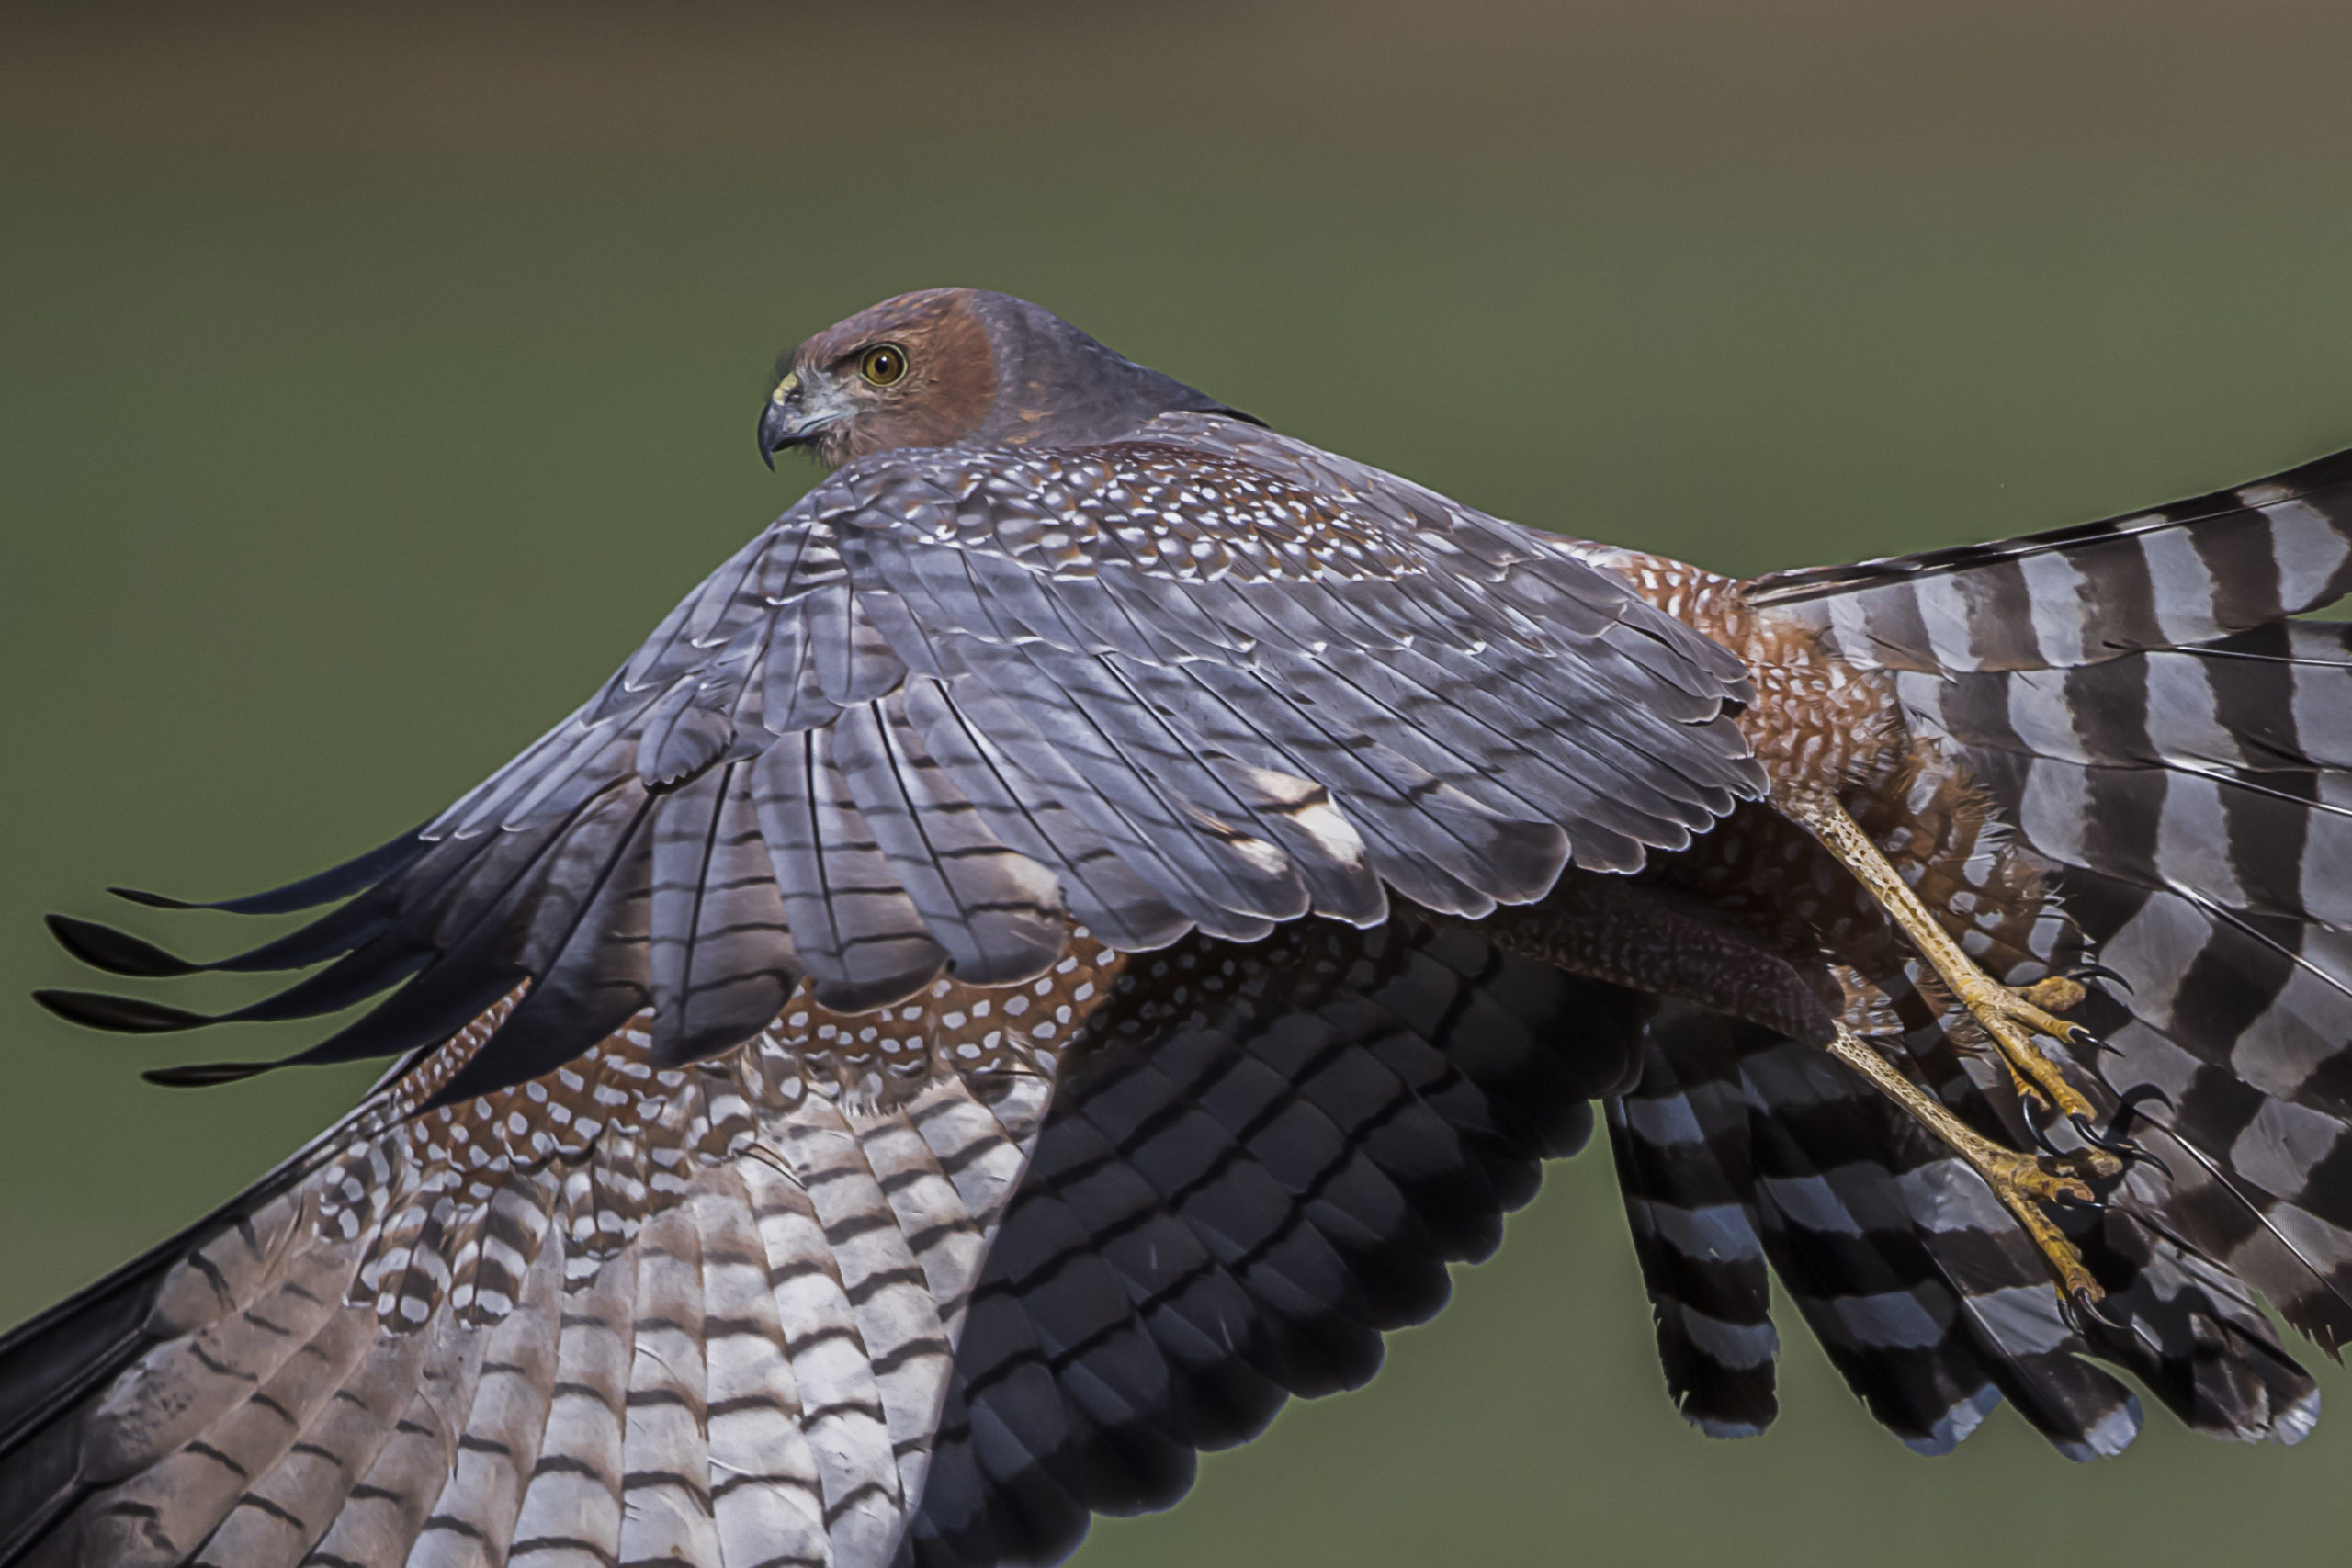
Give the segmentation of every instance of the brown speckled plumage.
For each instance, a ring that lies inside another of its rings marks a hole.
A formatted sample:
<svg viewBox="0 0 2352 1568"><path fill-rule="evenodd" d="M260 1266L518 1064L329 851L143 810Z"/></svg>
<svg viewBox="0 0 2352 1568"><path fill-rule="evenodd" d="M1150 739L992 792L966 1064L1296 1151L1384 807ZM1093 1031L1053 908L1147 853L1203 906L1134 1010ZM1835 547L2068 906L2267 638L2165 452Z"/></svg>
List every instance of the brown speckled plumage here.
<svg viewBox="0 0 2352 1568"><path fill-rule="evenodd" d="M1778 784L1817 784L1824 781L1874 793L1903 765L1911 743L1887 674L1853 664L1803 621L1754 605L1740 581L1658 556L1609 547L1592 547L1587 558L1617 572L1647 602L1738 654L1746 665L1755 696L1736 720L1754 752Z"/></svg>
<svg viewBox="0 0 2352 1568"><path fill-rule="evenodd" d="M889 299L802 343L760 414L761 453L806 446L833 472L696 590L582 709L417 832L309 882L221 907L257 914L341 905L247 955L206 967L86 920L55 923L74 953L115 974L313 969L239 1016L312 1017L385 998L295 1061L396 1060L357 1109L216 1215L0 1341L0 1563L968 1565L1057 1561L1096 1514L1168 1506L1190 1485L1195 1452L1245 1440L1282 1404L1369 1378L1385 1330L1425 1319L1602 1105L1672 1397L1705 1431L1745 1436L1773 1417L1774 1276L1874 1416L1919 1450L1948 1450L2004 1400L2073 1457L2116 1452L2142 1418L2115 1366L2204 1431L2292 1442L2311 1428L2316 1393L2272 1334L2255 1292L2331 1348L2352 1334L2352 640L2296 615L2352 585L2352 461L2149 514L2002 545L1752 581L1524 528L1280 434L1009 296L948 288ZM2090 1134L2034 1114L1976 1014L1921 954L1946 940L2005 986L2086 973L2082 1015L2109 1043L2052 1069L2150 1154L2064 1221L2105 1315L2069 1312L2027 1232L1939 1124L2018 1150ZM153 1001L50 992L68 1018L146 1032L212 1021ZM1851 816L1867 853L1838 852L1822 804Z"/></svg>

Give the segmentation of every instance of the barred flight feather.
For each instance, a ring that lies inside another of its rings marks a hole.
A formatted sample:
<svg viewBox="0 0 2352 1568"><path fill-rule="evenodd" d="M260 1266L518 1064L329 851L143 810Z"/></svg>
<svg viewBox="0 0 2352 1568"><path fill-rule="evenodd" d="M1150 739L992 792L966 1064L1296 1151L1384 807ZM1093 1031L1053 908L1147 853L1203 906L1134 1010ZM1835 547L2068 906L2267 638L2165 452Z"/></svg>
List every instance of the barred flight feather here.
<svg viewBox="0 0 2352 1568"><path fill-rule="evenodd" d="M507 998L435 1055L396 1076L251 1203L201 1227L141 1278L142 1347L66 1407L31 1411L2 1436L45 1495L9 1495L0 1562L602 1562L627 1561L882 1562L892 1552L922 1489L956 1345L991 1237L1035 1143L1056 1061L1112 994L1118 961L1091 940L1070 936L1047 976L1012 990L939 981L922 1002L881 1014L829 1014L803 990L758 1041L705 1066L661 1067L652 1028L635 1024L542 1079L451 1104L439 1098L528 1002ZM11 1359L74 1344L72 1316L30 1325L0 1348Z"/></svg>
<svg viewBox="0 0 2352 1568"><path fill-rule="evenodd" d="M1246 948L1193 941L1129 964L1119 1019L1070 1064L975 1297L935 1447L932 1481L899 1558L909 1564L1053 1561L1075 1546L1090 1514L1165 1506L1191 1484L1193 1450L1221 1449L1256 1435L1289 1395L1357 1386L1378 1366L1381 1331L1426 1317L1445 1299L1444 1259L1483 1258L1498 1241L1499 1214L1531 1196L1540 1158L1572 1151L1591 1126L1587 1097L1624 1074L1631 1046L1600 989L1531 961L1505 957L1471 929L1401 921L1363 932L1330 922L1296 922ZM1320 1130L1302 1144L1276 1129Z"/></svg>
<svg viewBox="0 0 2352 1568"><path fill-rule="evenodd" d="M439 1097L523 1007L514 998L379 1091L310 1158L289 1190L196 1235L143 1289L153 1345L127 1375L10 1442L70 1445L56 1495L10 1515L7 1562L606 1563L628 1561L868 1562L1064 1551L1093 1512L1165 1505L1190 1485L1193 1452L1253 1435L1286 1396L1355 1386L1378 1365L1380 1332L1435 1312L1448 1291L1442 1262L1490 1250L1501 1210L1526 1199L1539 1158L1572 1148L1590 1124L1584 1098L1627 1071L1616 1008L1588 985L1417 916L1369 929L1306 920L1244 947L1199 937L1134 961L1077 938L1039 982L1002 988L941 981L917 1005L831 1015L802 991L755 1043L697 1067L661 1067L646 1020L538 1080L453 1104Z"/></svg>

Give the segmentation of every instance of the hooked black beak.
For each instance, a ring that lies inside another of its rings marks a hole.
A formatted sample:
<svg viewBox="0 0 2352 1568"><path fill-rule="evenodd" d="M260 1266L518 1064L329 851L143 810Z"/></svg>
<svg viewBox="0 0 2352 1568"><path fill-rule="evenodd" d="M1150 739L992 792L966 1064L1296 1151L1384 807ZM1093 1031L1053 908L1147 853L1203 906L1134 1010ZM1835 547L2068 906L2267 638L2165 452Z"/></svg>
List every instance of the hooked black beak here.
<svg viewBox="0 0 2352 1568"><path fill-rule="evenodd" d="M813 435L813 426L803 420L803 400L797 376L788 376L771 394L763 411L758 426L759 451L763 463L773 471L773 453L807 442Z"/></svg>

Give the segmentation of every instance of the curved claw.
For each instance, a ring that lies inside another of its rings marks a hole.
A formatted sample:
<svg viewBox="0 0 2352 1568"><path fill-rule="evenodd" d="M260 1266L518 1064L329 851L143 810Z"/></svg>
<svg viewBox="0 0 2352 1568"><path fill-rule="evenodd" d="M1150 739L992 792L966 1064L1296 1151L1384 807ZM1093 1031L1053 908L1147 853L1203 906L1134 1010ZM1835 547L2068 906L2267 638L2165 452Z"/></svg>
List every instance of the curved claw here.
<svg viewBox="0 0 2352 1568"><path fill-rule="evenodd" d="M2104 1209L2103 1201L2095 1197L2087 1200L2076 1197L2071 1192L2062 1191L2045 1200L2049 1206L2064 1213L2091 1214L2100 1213Z"/></svg>
<svg viewBox="0 0 2352 1568"><path fill-rule="evenodd" d="M2118 1098L2117 1109L2110 1118L2108 1137L2115 1143L2127 1145L2136 1149L2131 1139L2131 1131L2137 1122L2146 1119L2140 1108L2151 1100L2162 1102L2167 1110L2173 1109L2173 1102L2164 1090L2153 1084L2143 1083L2123 1091ZM2088 1131L2078 1128L2087 1140L2098 1143ZM2123 1149L2110 1147L2110 1152L2121 1154Z"/></svg>
<svg viewBox="0 0 2352 1568"><path fill-rule="evenodd" d="M2170 1178L2173 1174L2168 1165L2128 1136L2131 1118L2127 1111L2119 1112L2111 1121L2108 1130L2103 1135L2080 1115L2070 1117L2070 1122L2086 1145L2121 1160L2125 1169L2139 1164L2152 1165ZM2123 1172L2120 1171L2110 1180L2120 1179Z"/></svg>
<svg viewBox="0 0 2352 1568"><path fill-rule="evenodd" d="M2175 1108L2170 1096L2155 1084L2143 1083L2124 1091L2119 1098L2118 1109L2110 1119L2107 1143L2099 1145L2133 1164L2151 1164L2171 1179L2176 1178L2167 1162L2145 1149L2131 1137L2131 1130L2137 1122L2146 1119L2139 1108L2150 1100L2161 1102L2168 1111Z"/></svg>
<svg viewBox="0 0 2352 1568"><path fill-rule="evenodd" d="M2086 962L2065 972L2065 977L2079 982L2088 979L2097 979L2114 983L2128 992L2133 989L2127 978L2108 966L2096 963Z"/></svg>
<svg viewBox="0 0 2352 1568"><path fill-rule="evenodd" d="M2069 1025L2066 1038L2068 1044L2099 1054L2114 1055L2119 1056L2122 1054L2120 1049L2080 1024Z"/></svg>
<svg viewBox="0 0 2352 1568"><path fill-rule="evenodd" d="M2023 1119L2032 1142L2041 1153L2055 1157L2063 1157L2067 1152L2053 1142L2041 1123L2030 1114L2026 1114Z"/></svg>
<svg viewBox="0 0 2352 1568"><path fill-rule="evenodd" d="M2060 1292L2061 1309L2076 1333L2089 1337L2083 1320L2086 1319L2113 1333L2129 1334L2128 1325L2100 1310L2096 1301L2079 1290Z"/></svg>
<svg viewBox="0 0 2352 1568"><path fill-rule="evenodd" d="M2102 1134L2086 1117L2076 1112L2067 1119L2083 1142L2092 1147L2119 1157L2131 1158L2139 1152L2127 1136L2129 1122L2120 1114L2111 1120L2109 1130Z"/></svg>

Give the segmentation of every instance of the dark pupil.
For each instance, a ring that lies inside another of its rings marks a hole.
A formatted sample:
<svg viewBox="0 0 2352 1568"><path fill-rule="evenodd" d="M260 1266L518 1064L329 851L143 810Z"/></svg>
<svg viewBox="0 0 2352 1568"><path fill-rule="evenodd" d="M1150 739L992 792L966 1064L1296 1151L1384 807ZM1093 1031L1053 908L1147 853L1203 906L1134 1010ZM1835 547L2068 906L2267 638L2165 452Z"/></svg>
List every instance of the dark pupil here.
<svg viewBox="0 0 2352 1568"><path fill-rule="evenodd" d="M899 355L894 352L883 349L873 355L870 362L870 373L876 379L886 382L897 379L900 368Z"/></svg>

